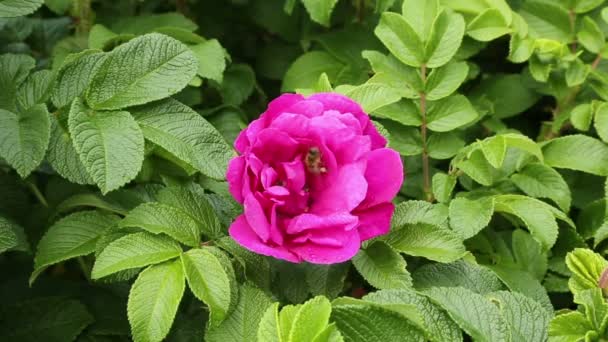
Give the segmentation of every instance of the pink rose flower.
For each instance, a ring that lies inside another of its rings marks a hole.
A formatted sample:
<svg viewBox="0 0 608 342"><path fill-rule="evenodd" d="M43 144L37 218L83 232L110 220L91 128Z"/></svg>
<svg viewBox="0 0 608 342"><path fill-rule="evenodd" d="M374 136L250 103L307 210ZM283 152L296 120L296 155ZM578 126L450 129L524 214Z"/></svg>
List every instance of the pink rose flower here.
<svg viewBox="0 0 608 342"><path fill-rule="evenodd" d="M339 263L351 259L359 250L361 242L389 232L394 206L391 201L400 189L404 177L402 162L398 153L385 147L387 142L378 132L367 115L357 103L342 95L331 93L318 93L307 98L294 94L284 94L270 103L267 110L239 134L234 146L241 155L231 160L227 173L230 191L237 201L244 204L244 212L230 226L229 233L239 244L254 252L293 262L307 262L321 264Z"/></svg>

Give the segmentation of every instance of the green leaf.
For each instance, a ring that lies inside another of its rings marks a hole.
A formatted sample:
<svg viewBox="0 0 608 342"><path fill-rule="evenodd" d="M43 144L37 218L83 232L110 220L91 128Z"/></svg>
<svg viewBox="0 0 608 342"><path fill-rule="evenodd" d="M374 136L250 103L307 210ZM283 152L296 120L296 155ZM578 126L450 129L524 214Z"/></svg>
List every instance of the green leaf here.
<svg viewBox="0 0 608 342"><path fill-rule="evenodd" d="M284 75L281 91L284 92L294 91L301 88L313 88L322 74L326 73L330 81L336 78L338 74L342 69L344 65L337 59L328 53L321 51L310 51L297 58L291 65Z"/></svg>
<svg viewBox="0 0 608 342"><path fill-rule="evenodd" d="M519 149L528 153L536 157L541 162L544 160L542 151L538 144L526 136L521 134L513 133L508 133L501 135L505 140L507 146Z"/></svg>
<svg viewBox="0 0 608 342"><path fill-rule="evenodd" d="M357 270L366 281L376 288L381 289L390 289L411 288L412 284L412 280L410 275L406 268L407 264L403 257L389 246L381 241L377 241L364 248L362 248L352 260L353 264Z"/></svg>
<svg viewBox="0 0 608 342"><path fill-rule="evenodd" d="M53 84L54 78L53 74L48 70L41 70L31 74L26 80L18 89L17 94L17 102L21 109L29 109L38 104L44 104L50 95L51 85Z"/></svg>
<svg viewBox="0 0 608 342"><path fill-rule="evenodd" d="M595 110L594 127L596 130L598 135L604 142L608 142L608 103L601 103Z"/></svg>
<svg viewBox="0 0 608 342"><path fill-rule="evenodd" d="M138 125L128 112L122 111L99 112L85 106L78 98L73 103L69 114L68 125L74 146L87 172L99 187L104 194L116 189L133 179L139 173L144 157L144 137Z"/></svg>
<svg viewBox="0 0 608 342"><path fill-rule="evenodd" d="M554 201L565 212L569 212L571 201L571 194L568 185L559 173L552 168L543 164L537 163L533 163L527 165L517 173L510 177L514 184L526 194L533 197L542 198L548 198Z"/></svg>
<svg viewBox="0 0 608 342"><path fill-rule="evenodd" d="M271 272L269 263L267 258L261 255L251 252L238 244L230 237L225 237L217 241L218 246L230 253L235 259L244 268L246 279L254 283L264 290L270 288L270 282Z"/></svg>
<svg viewBox="0 0 608 342"><path fill-rule="evenodd" d="M399 101L377 109L371 113L372 116L378 118L391 120L407 126L420 126L422 122L419 111L413 101L405 99Z"/></svg>
<svg viewBox="0 0 608 342"><path fill-rule="evenodd" d="M0 3L0 18L6 18L17 17L26 15L30 14L34 12L43 5L44 1L42 0L2 0Z"/></svg>
<svg viewBox="0 0 608 342"><path fill-rule="evenodd" d="M484 267L461 260L448 264L428 264L421 267L413 273L414 283L415 289L429 289L435 287L461 287L480 294L485 294L504 289L501 282L495 274Z"/></svg>
<svg viewBox="0 0 608 342"><path fill-rule="evenodd" d="M330 315L332 310L331 305L328 299L322 296L318 296L309 300L302 305L294 316L289 335L288 341L313 341L316 336L320 335L328 324Z"/></svg>
<svg viewBox="0 0 608 342"><path fill-rule="evenodd" d="M243 64L233 64L225 72L223 81L220 87L220 93L225 103L237 106L241 105L252 93L256 85L255 76L254 72L250 66Z"/></svg>
<svg viewBox="0 0 608 342"><path fill-rule="evenodd" d="M427 99L432 101L441 99L450 95L455 92L466 79L469 71L468 63L462 62L452 62L433 70L429 75L426 83L425 90Z"/></svg>
<svg viewBox="0 0 608 342"><path fill-rule="evenodd" d="M499 169L502 165L506 155L507 149L507 143L502 135L498 135L486 139L480 143L481 150L485 158L494 168Z"/></svg>
<svg viewBox="0 0 608 342"><path fill-rule="evenodd" d="M580 30L578 31L577 36L578 41L589 51L596 54L600 52L605 45L605 38L604 34L594 20L587 16L585 16L582 21Z"/></svg>
<svg viewBox="0 0 608 342"><path fill-rule="evenodd" d="M547 340L548 333L547 328L551 319L551 314L533 300L517 293L501 291L487 295L487 297L498 305L500 312L510 328L511 341L519 341L542 342Z"/></svg>
<svg viewBox="0 0 608 342"><path fill-rule="evenodd" d="M513 255L516 263L521 269L528 272L539 280L542 280L545 276L548 266L548 259L547 254L543 252L540 245L529 233L522 230L515 230L512 234L511 242Z"/></svg>
<svg viewBox="0 0 608 342"><path fill-rule="evenodd" d="M552 140L543 146L543 152L546 164L553 167L577 170L601 176L608 176L608 146L604 143L591 137L582 135L570 135Z"/></svg>
<svg viewBox="0 0 608 342"><path fill-rule="evenodd" d="M483 296L465 288L459 287L433 287L423 292L428 297L447 311L451 318L470 336L477 341L497 342L500 341L509 341L509 328L505 320L502 316L498 308Z"/></svg>
<svg viewBox="0 0 608 342"><path fill-rule="evenodd" d="M112 110L146 103L165 98L178 92L184 88L195 75L198 67L194 54L184 45L176 40L164 35L153 33L138 37L120 46L107 55L92 80L86 94L87 103L93 108L99 110Z"/></svg>
<svg viewBox="0 0 608 342"><path fill-rule="evenodd" d="M308 289L313 296L322 295L331 299L336 297L343 291L347 275L350 268L350 263L339 263L341 264L323 265L309 264L305 269L305 276Z"/></svg>
<svg viewBox="0 0 608 342"><path fill-rule="evenodd" d="M571 36L570 21L568 13L565 9L556 3L540 0L533 0L524 2L519 13L528 24L530 36L537 38L552 39L564 43L569 43Z"/></svg>
<svg viewBox="0 0 608 342"><path fill-rule="evenodd" d="M0 254L12 250L29 251L29 242L28 242L23 228L17 224L1 216L0 217Z"/></svg>
<svg viewBox="0 0 608 342"><path fill-rule="evenodd" d="M140 15L136 16L126 16L113 19L111 29L116 32L121 33L128 33L136 35L142 35L153 31L159 28L168 27L181 29L192 32L198 28L196 24L191 20L187 18L182 14L169 12L170 13Z"/></svg>
<svg viewBox="0 0 608 342"><path fill-rule="evenodd" d="M38 276L43 271L49 266L65 260L94 253L96 249L96 244L99 238L103 234L116 224L120 220L117 216L96 211L82 211L69 215L54 223L48 230L38 243L36 255L34 261L34 270L30 278L30 284L32 284Z"/></svg>
<svg viewBox="0 0 608 342"><path fill-rule="evenodd" d="M598 288L590 289L578 292L574 296L574 302L580 305L588 320L593 326L596 331L603 331L605 328L605 322L608 317L608 305L605 300L603 294L603 290Z"/></svg>
<svg viewBox="0 0 608 342"><path fill-rule="evenodd" d="M389 12L384 12L381 17L379 24L375 29L375 34L395 57L405 64L414 67L419 67L425 62L424 54L425 48L421 39L416 32L403 16Z"/></svg>
<svg viewBox="0 0 608 342"><path fill-rule="evenodd" d="M571 291L575 294L581 291L588 289L598 288L601 275L608 266L608 262L599 254L587 249L577 248L566 255L566 264L572 273L571 277L568 284Z"/></svg>
<svg viewBox="0 0 608 342"><path fill-rule="evenodd" d="M580 312L575 311L560 314L553 318L549 324L548 333L550 340L574 342L583 340L585 336L588 332L593 330L593 328L586 318L585 315Z"/></svg>
<svg viewBox="0 0 608 342"><path fill-rule="evenodd" d="M301 0L310 16L312 20L324 26L329 27L330 25L330 20L332 12L338 0Z"/></svg>
<svg viewBox="0 0 608 342"><path fill-rule="evenodd" d="M91 28L88 39L88 48L93 49L103 50L106 45L110 42L116 39L120 39L119 35L109 29L105 26L101 24L94 24Z"/></svg>
<svg viewBox="0 0 608 342"><path fill-rule="evenodd" d="M166 100L130 109L131 113L141 128L145 138L162 147L189 165L193 166L204 174L215 179L224 179L227 166L229 161L234 155L232 148L228 145L220 133L206 120L190 108L173 99Z"/></svg>
<svg viewBox="0 0 608 342"><path fill-rule="evenodd" d="M490 41L507 34L511 32L510 24L502 14L500 10L495 8L488 8L472 20L467 27L467 34L471 37L476 40L485 42Z"/></svg>
<svg viewBox="0 0 608 342"><path fill-rule="evenodd" d="M592 121L593 115L592 107L590 103L585 103L577 106L572 109L570 116L570 120L573 126L577 129L581 131L587 131L590 127Z"/></svg>
<svg viewBox="0 0 608 342"><path fill-rule="evenodd" d="M74 341L78 336L94 319L85 306L77 300L58 297L40 297L33 299L29 299L10 306L5 304L0 318L3 322L0 326L0 335L4 340L11 341L36 342L41 340L52 342Z"/></svg>
<svg viewBox="0 0 608 342"><path fill-rule="evenodd" d="M398 251L409 255L420 256L436 261L443 262L451 262L464 256L467 253L462 240L455 232L437 225L425 223L418 223L416 224L407 224L401 227L397 230L393 230L386 238L386 242L392 247Z"/></svg>
<svg viewBox="0 0 608 342"><path fill-rule="evenodd" d="M539 242L544 250L550 249L556 243L558 232L558 227L553 213L548 204L532 198L520 195L499 195L495 197L495 211L515 215L525 224L535 240Z"/></svg>
<svg viewBox="0 0 608 342"><path fill-rule="evenodd" d="M19 86L25 81L31 69L35 67L35 61L32 57L25 55L5 54L0 56L0 107L12 111L16 111L16 98Z"/></svg>
<svg viewBox="0 0 608 342"><path fill-rule="evenodd" d="M154 234L159 234L163 233L171 237L184 244L195 247L199 245L201 233L196 221L179 209L160 203L150 202L140 205L128 213L124 219L119 224L120 227L139 227Z"/></svg>
<svg viewBox="0 0 608 342"><path fill-rule="evenodd" d="M449 207L449 211L450 227L464 239L468 239L476 235L484 228L488 225L494 212L494 199L491 197L483 197L478 199L472 200L463 197L459 197L451 201Z"/></svg>
<svg viewBox="0 0 608 342"><path fill-rule="evenodd" d="M389 121L382 121L381 123L385 129L389 132L391 138L389 144L390 147L398 151L402 155L407 156L414 155L418 155L422 153L423 149L420 133L420 130L412 127L408 127Z"/></svg>
<svg viewBox="0 0 608 342"><path fill-rule="evenodd" d="M68 56L57 73L56 80L56 85L52 90L51 99L54 105L59 108L69 105L77 97L81 96L88 87L91 81L102 64L105 60L107 55L96 50L84 50L84 51Z"/></svg>
<svg viewBox="0 0 608 342"><path fill-rule="evenodd" d="M454 156L465 146L465 142L457 132L449 132L445 133L432 133L428 139L427 144L428 153L431 158L436 159L448 159Z"/></svg>
<svg viewBox="0 0 608 342"><path fill-rule="evenodd" d="M402 14L406 20L416 32L417 36L424 41L428 40L434 22L440 10L439 2L436 0L404 0L402 6Z"/></svg>
<svg viewBox="0 0 608 342"><path fill-rule="evenodd" d="M334 305L332 311L332 319L337 325L345 340L355 342L378 341L424 341L424 336L423 332L401 314L392 310L378 305L364 304L355 305L351 304Z"/></svg>
<svg viewBox="0 0 608 342"><path fill-rule="evenodd" d="M197 74L201 77L211 79L221 84L223 80L223 73L226 67L225 56L224 49L216 39L212 39L190 47L198 61L198 70Z"/></svg>
<svg viewBox="0 0 608 342"><path fill-rule="evenodd" d="M451 195L455 187L457 180L456 176L439 172L434 174L432 180L432 184L433 194L436 199L441 203L445 203L450 201Z"/></svg>
<svg viewBox="0 0 608 342"><path fill-rule="evenodd" d="M203 233L209 237L216 238L223 235L223 229L220 221L211 204L205 195L203 189L197 185L190 188L180 187L167 187L161 190L157 195L158 201L176 208L180 209L195 220L201 228Z"/></svg>
<svg viewBox="0 0 608 342"><path fill-rule="evenodd" d="M412 99L419 98L419 93L424 90L424 85L417 69L404 64L391 54L385 55L376 51L363 51L362 56L367 59L376 75L369 80L368 83L379 83L387 85L401 91L403 97Z"/></svg>
<svg viewBox="0 0 608 342"><path fill-rule="evenodd" d="M470 155L467 160L460 161L455 164L456 167L461 170L470 177L476 182L483 185L488 186L492 185L494 181L493 169L486 159L483 154L480 150L474 150Z"/></svg>
<svg viewBox="0 0 608 342"><path fill-rule="evenodd" d="M36 169L43 159L49 143L50 137L50 123L49 114L45 105L36 105L24 111L14 112L0 109L0 157L4 158L19 174L23 178L27 177L32 171Z"/></svg>
<svg viewBox="0 0 608 342"><path fill-rule="evenodd" d="M443 10L435 20L428 40L425 45L425 53L424 64L431 68L436 68L444 65L452 59L461 45L465 30L465 22L462 16L454 12Z"/></svg>
<svg viewBox="0 0 608 342"><path fill-rule="evenodd" d="M392 229L395 230L406 224L425 223L436 225L447 226L448 213L445 205L434 205L428 202L414 200L412 201L405 201L396 205L391 224Z"/></svg>
<svg viewBox="0 0 608 342"><path fill-rule="evenodd" d="M133 284L129 296L127 311L134 341L147 341L154 342L163 340L169 332L185 289L184 275L180 261L172 261L166 263L150 266L140 274Z"/></svg>
<svg viewBox="0 0 608 342"><path fill-rule="evenodd" d="M257 335L257 341L277 342L281 342L281 338L279 328L279 304L281 304L277 302L270 305L262 317L258 328Z"/></svg>
<svg viewBox="0 0 608 342"><path fill-rule="evenodd" d="M360 86L358 86L347 92L344 94L346 95L362 106L363 110L368 113L376 111L377 109L396 102L400 100L401 96L397 90L393 88L381 84L367 83Z"/></svg>
<svg viewBox="0 0 608 342"><path fill-rule="evenodd" d="M584 13L592 10L599 6L603 3L603 0L575 0L570 2L574 5L573 6L572 9L577 13Z"/></svg>
<svg viewBox="0 0 608 342"><path fill-rule="evenodd" d="M513 116L522 113L536 103L540 96L533 90L528 87L522 75L518 74L496 74L482 80L478 86L474 88L471 99L475 102L484 98L493 103L493 116L499 118L504 118Z"/></svg>
<svg viewBox="0 0 608 342"><path fill-rule="evenodd" d="M68 131L60 124L55 116L51 114L51 133L49 145L46 156L46 159L54 170L63 177L74 183L81 184L94 184L94 182L81 161Z"/></svg>
<svg viewBox="0 0 608 342"><path fill-rule="evenodd" d="M69 10L73 4L73 0L44 0L46 6L50 9L55 13L59 15L63 14Z"/></svg>
<svg viewBox="0 0 608 342"><path fill-rule="evenodd" d="M447 314L447 313L424 296L417 293L411 290L401 290L384 290L373 292L363 297L364 300L388 306L404 304L409 305L414 305L418 312L422 318L423 328L431 341L443 341L447 342L456 341L462 341L462 333L458 327Z"/></svg>
<svg viewBox="0 0 608 342"><path fill-rule="evenodd" d="M235 299L237 293L232 293L231 288L234 281L234 271L225 269L217 254L222 252L213 253L207 248L201 249L193 249L181 255L181 258L187 280L190 288L196 297L205 303L209 308L211 312L211 320L212 324L217 325L225 319L230 309L231 301Z"/></svg>
<svg viewBox="0 0 608 342"><path fill-rule="evenodd" d="M548 295L546 290L537 278L535 278L531 273L510 267L502 267L499 265L495 265L491 266L488 266L501 280L511 291L520 293L540 304L545 311L551 313L553 312L553 306Z"/></svg>
<svg viewBox="0 0 608 342"><path fill-rule="evenodd" d="M428 124L427 125L430 130L438 132L447 132L468 124L474 121L479 116L467 98L462 95L454 95L429 104L427 115Z"/></svg>
<svg viewBox="0 0 608 342"><path fill-rule="evenodd" d="M97 256L91 275L93 279L98 279L117 272L123 270L146 266L152 264L156 264L179 256L182 250L178 243L168 237L160 235L155 235L145 232L141 232L127 235L112 242Z"/></svg>
<svg viewBox="0 0 608 342"><path fill-rule="evenodd" d="M258 326L267 309L271 304L271 300L267 297L265 293L251 285L245 284L239 290L239 300L237 305L228 317L217 327L212 326L206 331L205 341L213 342L236 341L256 341Z"/></svg>

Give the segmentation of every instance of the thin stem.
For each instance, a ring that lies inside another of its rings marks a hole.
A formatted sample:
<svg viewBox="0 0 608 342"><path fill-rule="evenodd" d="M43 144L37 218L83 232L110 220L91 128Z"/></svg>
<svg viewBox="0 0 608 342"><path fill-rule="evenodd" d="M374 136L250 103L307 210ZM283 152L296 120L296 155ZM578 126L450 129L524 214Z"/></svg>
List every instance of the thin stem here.
<svg viewBox="0 0 608 342"><path fill-rule="evenodd" d="M92 26L92 19L91 0L76 0L74 3L74 16L76 16L77 23L76 28L76 33L79 35L87 35L90 30Z"/></svg>
<svg viewBox="0 0 608 342"><path fill-rule="evenodd" d="M27 183L30 189L34 195L41 204L46 207L49 207L49 205L47 201L36 185L36 184L31 181Z"/></svg>
<svg viewBox="0 0 608 342"><path fill-rule="evenodd" d="M569 10L568 15L569 15L570 29L573 36L574 36L575 32L575 28L576 14L573 10ZM572 54L573 53L576 53L577 45L577 43L575 39L570 45Z"/></svg>
<svg viewBox="0 0 608 342"><path fill-rule="evenodd" d="M425 197L426 201L433 202L433 197L430 182L430 174L429 159L427 141L427 112L426 95L424 91L420 91L420 110L422 119L421 130L421 136L423 148L422 157L423 181L423 190ZM425 64L423 64L420 69L420 72L423 85L427 84L426 83L427 73L427 68Z"/></svg>
<svg viewBox="0 0 608 342"><path fill-rule="evenodd" d="M82 256L81 256L77 258L78 263L86 279L89 281L91 280L90 275L90 269L86 262Z"/></svg>

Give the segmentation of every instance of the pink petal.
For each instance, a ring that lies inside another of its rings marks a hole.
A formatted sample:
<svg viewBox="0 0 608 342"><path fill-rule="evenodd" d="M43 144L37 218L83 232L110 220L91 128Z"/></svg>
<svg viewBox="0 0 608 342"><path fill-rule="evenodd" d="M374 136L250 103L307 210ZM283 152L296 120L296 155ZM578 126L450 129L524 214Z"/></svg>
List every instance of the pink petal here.
<svg viewBox="0 0 608 342"><path fill-rule="evenodd" d="M353 163L342 166L334 180L325 188L316 188L311 190L312 203L311 212L321 215L344 211L349 212L356 208L366 196L368 186L364 176L365 167L363 163Z"/></svg>
<svg viewBox="0 0 608 342"><path fill-rule="evenodd" d="M258 200L253 194L249 194L245 199L244 204L244 214L250 227L257 235L263 242L267 242L269 238L270 234L270 225L266 216L264 209Z"/></svg>
<svg viewBox="0 0 608 342"><path fill-rule="evenodd" d="M233 196L239 203L243 203L243 182L245 178L245 157L242 156L231 159L229 163L227 170L226 176L228 183L230 192Z"/></svg>
<svg viewBox="0 0 608 342"><path fill-rule="evenodd" d="M284 112L298 114L300 114L306 117L310 118L318 116L322 114L324 109L324 105L321 102L308 99L307 100L303 100L296 103L292 105L288 108L286 108Z"/></svg>
<svg viewBox="0 0 608 342"><path fill-rule="evenodd" d="M297 94L286 93L278 97L269 103L267 109L260 117L264 124L264 128L269 126L274 119L280 114L288 111L287 109L299 102L304 100L304 96Z"/></svg>
<svg viewBox="0 0 608 342"><path fill-rule="evenodd" d="M302 214L292 219L286 230L288 234L295 234L309 230L320 230L336 228L340 228L343 230L350 230L356 226L359 219L347 212L342 212L340 213L333 213L329 215L323 216L308 213Z"/></svg>
<svg viewBox="0 0 608 342"><path fill-rule="evenodd" d="M290 251L296 254L302 259L308 262L318 264L329 264L340 263L351 259L358 251L360 247L360 240L359 235L356 229L346 231L328 238L335 241L331 245L325 245L314 243L310 241L302 244L295 244L290 247ZM340 241L341 246L338 247L335 242L336 238ZM322 234L320 237L322 242L326 238L322 237Z"/></svg>
<svg viewBox="0 0 608 342"><path fill-rule="evenodd" d="M307 117L301 114L283 113L276 118L270 125L269 127L282 131L294 138L299 138L308 136L309 132L310 118Z"/></svg>
<svg viewBox="0 0 608 342"><path fill-rule="evenodd" d="M396 151L386 148L380 148L369 153L367 163L367 167L365 173L365 178L368 184L367 195L361 206L363 208L370 207L380 203L389 202L394 198L399 191L403 182L403 164L399 155Z"/></svg>
<svg viewBox="0 0 608 342"><path fill-rule="evenodd" d="M353 213L359 217L359 225L357 229L360 235L361 241L363 241L382 235L387 234L390 230L391 220L395 207L392 203L384 203L362 211L356 211Z"/></svg>
<svg viewBox="0 0 608 342"><path fill-rule="evenodd" d="M297 141L292 138L284 132L272 128L268 128L260 132L255 143L252 147L252 153L256 155L261 160L267 163L274 162L284 162L293 160L298 150L299 145Z"/></svg>
<svg viewBox="0 0 608 342"><path fill-rule="evenodd" d="M230 225L229 232L230 236L238 243L249 250L259 254L265 255L292 262L297 263L302 261L299 257L282 246L270 246L262 242L249 225L243 214L241 215Z"/></svg>

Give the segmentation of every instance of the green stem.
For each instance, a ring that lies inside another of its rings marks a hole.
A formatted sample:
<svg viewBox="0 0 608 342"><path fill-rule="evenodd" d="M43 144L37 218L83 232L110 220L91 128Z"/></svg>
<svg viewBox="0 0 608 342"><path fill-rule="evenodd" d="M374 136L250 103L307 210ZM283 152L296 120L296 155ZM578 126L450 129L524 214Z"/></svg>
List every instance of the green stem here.
<svg viewBox="0 0 608 342"><path fill-rule="evenodd" d="M90 269L86 262L82 256L81 256L77 258L78 263L87 281L91 281L90 273Z"/></svg>
<svg viewBox="0 0 608 342"><path fill-rule="evenodd" d="M33 181L29 181L31 182L27 182L30 189L34 195L41 204L46 207L49 207L49 205L47 201L36 185Z"/></svg>
<svg viewBox="0 0 608 342"><path fill-rule="evenodd" d="M76 33L83 36L88 34L92 26L92 21L93 19L91 7L91 0L76 0L74 3L74 16L77 18Z"/></svg>
<svg viewBox="0 0 608 342"><path fill-rule="evenodd" d="M427 141L427 110L426 95L424 91L420 91L420 109L422 121L421 128L421 136L423 148L422 155L423 184L423 191L425 196L425 200L431 202L434 200L433 198L430 181L430 171L428 150ZM422 80L423 86L426 85L427 72L427 68L425 64L423 64L420 69L421 78Z"/></svg>

